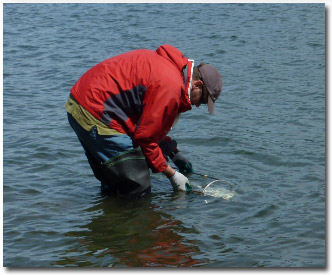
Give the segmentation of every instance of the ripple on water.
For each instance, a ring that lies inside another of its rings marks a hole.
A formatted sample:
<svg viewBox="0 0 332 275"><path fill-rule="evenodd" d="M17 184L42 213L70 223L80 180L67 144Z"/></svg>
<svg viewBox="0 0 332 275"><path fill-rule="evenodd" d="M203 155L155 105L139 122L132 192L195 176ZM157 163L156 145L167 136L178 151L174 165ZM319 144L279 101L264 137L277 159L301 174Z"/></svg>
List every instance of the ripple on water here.
<svg viewBox="0 0 332 275"><path fill-rule="evenodd" d="M4 5L4 72L3 76L4 166L4 265L33 267L72 266L143 266L292 267L304 267L325 266L325 107L325 4L282 5L232 4L97 4L86 4ZM215 106L215 116L210 116L205 106L186 112L170 134L178 141L179 150L193 163L194 171L232 182L232 187L214 184L204 195L200 190L210 181L198 176L188 176L195 188L194 192L187 194L174 193L168 180L161 175L152 174L153 194L145 199L129 203L100 195L100 184L94 177L79 142L67 121L64 105L71 87L86 70L108 57L137 48L155 49L162 43L173 44L197 64L204 62L215 65L223 74L223 91ZM189 44L182 30L194 30L196 34ZM193 21L192 14L201 14Z"/></svg>

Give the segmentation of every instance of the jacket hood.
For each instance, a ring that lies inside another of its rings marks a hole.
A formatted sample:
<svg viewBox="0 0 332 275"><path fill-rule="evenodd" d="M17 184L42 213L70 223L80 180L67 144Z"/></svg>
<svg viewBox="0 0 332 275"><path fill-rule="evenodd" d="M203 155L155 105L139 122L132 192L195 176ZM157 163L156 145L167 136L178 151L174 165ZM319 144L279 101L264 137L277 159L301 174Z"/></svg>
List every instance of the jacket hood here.
<svg viewBox="0 0 332 275"><path fill-rule="evenodd" d="M156 50L157 54L165 58L174 64L178 68L181 73L184 83L182 90L181 104L179 110L180 113L190 110L192 108L189 96L191 79L192 79L192 71L194 64L193 60L189 61L189 59L183 56L183 55L176 47L169 45L166 44L162 45Z"/></svg>
<svg viewBox="0 0 332 275"><path fill-rule="evenodd" d="M177 66L177 67L181 72L183 68L188 62L188 58L184 57L182 53L176 48L175 47L170 45L164 44L165 45L161 45L156 51L160 56L162 56L170 61Z"/></svg>

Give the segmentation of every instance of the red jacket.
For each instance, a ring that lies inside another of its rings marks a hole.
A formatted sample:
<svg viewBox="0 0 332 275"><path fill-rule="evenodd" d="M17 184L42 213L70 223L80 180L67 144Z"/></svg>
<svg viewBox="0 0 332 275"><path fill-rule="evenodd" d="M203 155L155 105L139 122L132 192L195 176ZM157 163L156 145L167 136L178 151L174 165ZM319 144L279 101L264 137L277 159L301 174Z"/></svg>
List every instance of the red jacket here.
<svg viewBox="0 0 332 275"><path fill-rule="evenodd" d="M153 172L161 172L168 166L158 144L170 130L177 115L191 109L191 105L188 95L192 73L193 62L184 57L180 51L171 45L162 45L156 51L148 50L136 50L110 58L96 65L86 72L71 89L72 94L79 104L96 118L118 131L129 135L132 139L134 146L140 146Z"/></svg>

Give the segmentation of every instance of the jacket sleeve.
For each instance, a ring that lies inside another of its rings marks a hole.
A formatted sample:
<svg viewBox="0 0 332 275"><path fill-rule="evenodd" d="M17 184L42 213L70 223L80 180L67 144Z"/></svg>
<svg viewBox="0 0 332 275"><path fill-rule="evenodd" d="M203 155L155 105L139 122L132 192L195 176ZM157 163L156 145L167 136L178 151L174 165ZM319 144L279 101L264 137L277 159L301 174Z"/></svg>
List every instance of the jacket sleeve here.
<svg viewBox="0 0 332 275"><path fill-rule="evenodd" d="M172 126L177 114L178 114L180 101L181 89L180 85L167 85L174 87L169 87L162 89L148 91L145 97L143 105L143 112L138 126L135 131L133 138L133 144L141 147L142 151L146 158L152 171L155 173L161 172L166 169L167 163L158 144L162 139L168 133Z"/></svg>

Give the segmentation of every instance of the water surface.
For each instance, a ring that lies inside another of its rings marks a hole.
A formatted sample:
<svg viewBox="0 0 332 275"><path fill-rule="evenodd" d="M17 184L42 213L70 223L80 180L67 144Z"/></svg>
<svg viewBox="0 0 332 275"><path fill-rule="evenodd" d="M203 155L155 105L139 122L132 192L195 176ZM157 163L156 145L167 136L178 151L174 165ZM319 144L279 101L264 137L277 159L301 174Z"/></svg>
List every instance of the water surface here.
<svg viewBox="0 0 332 275"><path fill-rule="evenodd" d="M139 267L143 266L160 267L325 267L325 4L4 4L4 21L3 48L4 52L3 97L4 130L3 141L4 173L3 177L4 207L3 227L4 243L4 267ZM153 195L137 201L126 201L101 196L98 181L93 176L77 138L67 122L64 106L70 89L83 73L98 62L117 54L139 48L155 49L165 43L174 45L190 58L215 65L223 74L223 91L215 107L216 116L209 116L204 105L184 114L172 133L183 153L192 161L195 171L223 179L231 183L233 188L220 184L213 193L201 194L200 189L211 180L198 176L191 176L190 180L196 191L188 194L174 193L168 180L160 175L153 175Z"/></svg>

